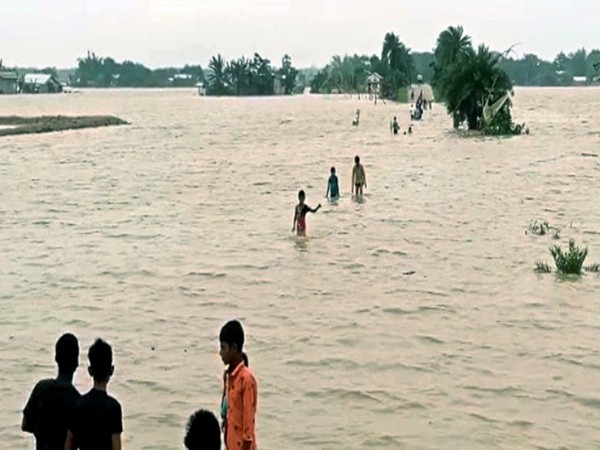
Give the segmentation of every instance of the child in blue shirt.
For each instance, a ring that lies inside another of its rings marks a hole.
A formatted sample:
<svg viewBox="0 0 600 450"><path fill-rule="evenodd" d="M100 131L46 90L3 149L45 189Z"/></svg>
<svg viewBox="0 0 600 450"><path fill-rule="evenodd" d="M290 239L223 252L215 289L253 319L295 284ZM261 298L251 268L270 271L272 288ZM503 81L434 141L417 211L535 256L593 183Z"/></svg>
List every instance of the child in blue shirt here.
<svg viewBox="0 0 600 450"><path fill-rule="evenodd" d="M330 200L334 200L339 198L339 189L338 180L335 167L331 167L329 180L328 181L327 191L326 195Z"/></svg>

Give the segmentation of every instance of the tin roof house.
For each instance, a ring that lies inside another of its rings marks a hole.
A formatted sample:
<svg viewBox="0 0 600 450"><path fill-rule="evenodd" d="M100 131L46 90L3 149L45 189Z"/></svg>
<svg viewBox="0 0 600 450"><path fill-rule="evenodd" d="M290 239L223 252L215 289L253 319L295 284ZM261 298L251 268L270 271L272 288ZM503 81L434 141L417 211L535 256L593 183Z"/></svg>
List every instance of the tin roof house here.
<svg viewBox="0 0 600 450"><path fill-rule="evenodd" d="M25 93L58 93L62 92L62 85L53 75L47 74L26 74L23 79L22 90Z"/></svg>

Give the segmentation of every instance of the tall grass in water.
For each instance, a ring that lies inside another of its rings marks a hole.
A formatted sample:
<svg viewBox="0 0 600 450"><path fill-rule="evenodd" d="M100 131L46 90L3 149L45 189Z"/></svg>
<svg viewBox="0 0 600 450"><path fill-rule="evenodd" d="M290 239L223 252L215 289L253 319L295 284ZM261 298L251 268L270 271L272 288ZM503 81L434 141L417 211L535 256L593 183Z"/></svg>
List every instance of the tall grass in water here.
<svg viewBox="0 0 600 450"><path fill-rule="evenodd" d="M558 271L565 274L581 274L582 268L588 253L587 247L577 247L574 240L570 238L567 252L566 250L564 253L560 246L556 245L550 248L550 252L555 262Z"/></svg>

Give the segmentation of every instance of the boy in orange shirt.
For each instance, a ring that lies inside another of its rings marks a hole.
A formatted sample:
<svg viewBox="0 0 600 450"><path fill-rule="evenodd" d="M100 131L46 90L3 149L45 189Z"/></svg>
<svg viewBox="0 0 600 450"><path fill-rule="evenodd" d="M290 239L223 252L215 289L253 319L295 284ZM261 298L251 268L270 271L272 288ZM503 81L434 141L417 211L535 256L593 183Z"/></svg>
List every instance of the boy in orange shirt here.
<svg viewBox="0 0 600 450"><path fill-rule="evenodd" d="M225 433L226 450L257 450L255 431L255 426L257 406L257 383L253 374L244 363L243 348L245 338L242 326L238 320L227 322L222 328L219 336L220 344L220 355L224 364L228 366L226 381L226 416L224 429Z"/></svg>

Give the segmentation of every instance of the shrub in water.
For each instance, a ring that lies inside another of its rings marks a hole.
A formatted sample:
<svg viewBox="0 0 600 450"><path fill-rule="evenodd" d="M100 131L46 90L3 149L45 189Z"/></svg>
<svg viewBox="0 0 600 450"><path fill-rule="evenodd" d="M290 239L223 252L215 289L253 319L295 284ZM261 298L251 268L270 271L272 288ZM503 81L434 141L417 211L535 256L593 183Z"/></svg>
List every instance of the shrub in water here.
<svg viewBox="0 0 600 450"><path fill-rule="evenodd" d="M540 261L537 261L536 263L535 272L540 273L551 273L551 269L549 265Z"/></svg>
<svg viewBox="0 0 600 450"><path fill-rule="evenodd" d="M560 246L556 245L550 248L550 252L554 259L558 271L567 274L581 274L582 267L588 252L587 247L577 247L574 240L570 238L567 252L563 252Z"/></svg>

